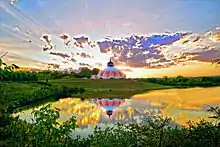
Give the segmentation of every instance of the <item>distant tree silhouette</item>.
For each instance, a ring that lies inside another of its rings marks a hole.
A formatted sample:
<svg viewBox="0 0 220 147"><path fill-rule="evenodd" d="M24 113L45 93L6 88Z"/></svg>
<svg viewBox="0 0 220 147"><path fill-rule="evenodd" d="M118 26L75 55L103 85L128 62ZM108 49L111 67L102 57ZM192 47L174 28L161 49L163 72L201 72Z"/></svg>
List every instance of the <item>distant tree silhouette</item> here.
<svg viewBox="0 0 220 147"><path fill-rule="evenodd" d="M97 68L93 68L92 71L92 75L96 75L101 71Z"/></svg>

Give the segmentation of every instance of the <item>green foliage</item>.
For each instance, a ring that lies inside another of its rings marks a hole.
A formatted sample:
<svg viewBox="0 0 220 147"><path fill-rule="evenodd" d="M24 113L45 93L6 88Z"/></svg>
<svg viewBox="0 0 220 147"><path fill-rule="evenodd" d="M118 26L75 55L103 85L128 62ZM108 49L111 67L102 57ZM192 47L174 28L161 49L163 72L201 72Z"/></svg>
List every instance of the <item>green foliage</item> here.
<svg viewBox="0 0 220 147"><path fill-rule="evenodd" d="M92 75L96 75L101 71L97 68L94 68L95 69L92 69L91 73Z"/></svg>
<svg viewBox="0 0 220 147"><path fill-rule="evenodd" d="M146 81L159 84L164 85L174 86L180 88L194 87L197 86L207 87L214 86L220 86L220 77L205 77L191 78L187 78L182 76L178 76L175 78L170 78L166 77L162 78L150 78L146 80Z"/></svg>
<svg viewBox="0 0 220 147"><path fill-rule="evenodd" d="M208 111L212 112L213 114L214 112L214 116L209 117L211 118L215 118L214 119L220 120L220 110L219 106L215 107L212 107L208 105L209 107Z"/></svg>
<svg viewBox="0 0 220 147"><path fill-rule="evenodd" d="M0 135L3 145L32 146L59 146L90 147L120 147L124 146L135 147L139 146L154 147L187 147L191 146L196 147L206 146L215 147L219 147L220 143L220 123L218 120L214 123L215 122L207 122L203 120L197 123L189 122L189 127L180 127L171 125L171 119L162 117L163 116L148 117L144 124L119 124L114 127L109 127L105 129L95 128L94 133L86 138L82 138L78 136L77 138L71 138L71 133L76 127L76 119L74 116L67 121L62 124L58 124L57 120L59 117L59 112L51 109L51 104L43 107L39 110L34 111L33 123L30 124L17 118L12 118L8 117L9 120L4 129L0 129ZM215 112L215 111L219 112L219 108L210 108L210 111ZM218 117L220 115L217 113Z"/></svg>
<svg viewBox="0 0 220 147"><path fill-rule="evenodd" d="M50 80L57 79L61 79L65 77L74 78L90 78L92 74L93 75L97 75L98 74L100 70L96 68L92 69L92 70L86 67L85 67L81 68L81 69L79 73L72 72L70 73L64 72L66 73L63 73L59 71L52 71L46 70L37 74L37 75L40 80L44 80L48 79Z"/></svg>
<svg viewBox="0 0 220 147"><path fill-rule="evenodd" d="M98 79L96 80L92 79L72 78L64 78L62 79L56 80L52 80L48 81L53 85L61 85L71 87L75 87L76 84L78 87L82 87L86 89L86 92L76 96L81 97L87 98L94 97L104 97L113 98L117 97L120 98L124 98L132 96L132 95L142 93L151 90L163 89L172 88L171 86L168 86L151 83L142 80L128 79ZM108 90L111 89L111 91Z"/></svg>
<svg viewBox="0 0 220 147"><path fill-rule="evenodd" d="M12 138L13 138L12 142L17 142L21 145L35 146L46 145L52 145L57 144L55 145L64 144L71 139L71 133L76 127L76 119L74 116L72 117L61 125L56 121L59 117L59 112L52 109L51 110L51 105L46 105L48 106L43 107L39 110L33 111L33 113L34 117L32 118L33 122L32 124L28 124L26 121L22 121L17 118L12 119L12 121L6 126L6 130L8 130L4 133ZM9 142L10 144L10 139Z"/></svg>
<svg viewBox="0 0 220 147"><path fill-rule="evenodd" d="M63 86L55 85L57 86L50 85L46 85L31 83L32 84L25 83L27 84L19 83L0 83L0 104L1 104L8 109L6 110L10 112L14 109L21 106L28 105L37 101L45 99L52 97L59 98L71 96L72 94L76 94L85 92L85 89L81 88L75 88Z"/></svg>
<svg viewBox="0 0 220 147"><path fill-rule="evenodd" d="M13 69L14 69L14 65L10 66L7 66L6 63L4 63L0 58L0 81L21 81L19 82L24 81L37 81L38 79L37 75L35 74L37 73L33 73L17 72L13 72L12 68Z"/></svg>

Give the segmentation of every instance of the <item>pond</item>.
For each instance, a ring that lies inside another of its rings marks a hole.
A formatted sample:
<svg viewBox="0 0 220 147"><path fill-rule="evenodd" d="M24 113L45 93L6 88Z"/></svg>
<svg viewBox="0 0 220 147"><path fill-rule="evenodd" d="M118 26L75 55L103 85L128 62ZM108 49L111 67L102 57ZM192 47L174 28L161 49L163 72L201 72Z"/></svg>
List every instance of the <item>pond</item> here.
<svg viewBox="0 0 220 147"><path fill-rule="evenodd" d="M206 111L208 107L207 105L214 106L220 105L220 87L215 87L213 88L200 88L178 89L157 90L149 92L142 94L135 95L129 98L113 98L115 99L101 98L86 99L78 98L69 98L61 99L55 102L52 102L52 107L60 111L60 117L59 122L65 121L72 116L76 116L79 128L75 130L74 134L85 136L93 132L95 126L99 126L103 128L109 126L113 126L118 123L141 123L148 116L161 114L172 118L175 123L182 125L186 125L186 122L190 120L194 121L198 121L201 119L209 119L208 116L212 115L211 113ZM31 122L30 118L32 109L31 109L18 113L14 115L20 115L20 118Z"/></svg>

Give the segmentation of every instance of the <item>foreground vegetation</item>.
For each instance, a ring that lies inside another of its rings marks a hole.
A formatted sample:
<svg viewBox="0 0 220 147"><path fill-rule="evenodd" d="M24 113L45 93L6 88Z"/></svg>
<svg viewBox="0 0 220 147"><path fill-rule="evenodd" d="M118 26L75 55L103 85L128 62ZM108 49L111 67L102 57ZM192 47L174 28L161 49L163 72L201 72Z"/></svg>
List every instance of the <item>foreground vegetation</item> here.
<svg viewBox="0 0 220 147"><path fill-rule="evenodd" d="M216 119L212 122L207 122L202 120L198 123L189 122L189 127L170 127L170 118L157 117L147 118L144 124L119 124L114 127L109 127L103 130L97 127L92 135L86 138L82 138L79 136L76 138L72 138L71 134L77 126L76 125L76 119L74 116L67 121L62 124L58 124L57 120L59 117L59 112L55 110L51 109L51 105L47 105L39 110L33 112L34 116L32 125L25 121L21 120L17 117L13 118L5 114L1 115L2 120L0 130L0 145L3 146L64 146L85 147L89 146L96 147L124 147L122 146L137 147L137 146L144 147L148 146L151 147L171 147L169 146L178 147L219 147L220 143L220 110L217 108L211 108L211 111L216 115L212 118Z"/></svg>
<svg viewBox="0 0 220 147"><path fill-rule="evenodd" d="M58 111L51 108L50 105L43 107L39 110L33 112L34 116L33 121L35 123L30 124L25 121L19 119L19 117L14 118L10 116L10 112L19 106L28 105L38 100L42 100L49 97L54 97L59 98L72 95L82 97L118 97L125 98L137 93L146 92L147 90L151 90L178 87L209 86L218 86L220 82L218 78L214 79L206 77L194 79L181 77L174 78L154 79L139 79L117 80L101 80L81 79L85 77L89 78L91 74L93 74L98 71L96 70L88 72L88 70L83 70L78 74L73 77L69 74L63 74L55 72L30 73L16 72L12 71L13 66L8 66L1 61L0 64L0 119L0 146L67 146L82 147L86 146L101 147L123 146L136 147L141 146L160 147L164 146L169 147L200 147L204 146L215 147L220 147L220 110L217 108L211 108L211 111L217 114L212 118L216 119L212 122L202 121L198 123L189 122L189 127L175 127L171 126L170 119L161 117L155 117L149 118L142 124L119 124L114 127L110 127L104 130L97 128L95 129L94 133L87 138L80 138L82 137L72 138L71 135L72 131L76 128L76 118L74 116L63 124L59 124L57 120L60 116ZM75 88L77 87L84 87L82 88ZM38 82L42 80L43 82Z"/></svg>
<svg viewBox="0 0 220 147"><path fill-rule="evenodd" d="M59 86L61 85L51 85L50 83L44 82L38 82L39 78L39 74L35 73L15 72L12 70L19 67L15 66L17 65L11 66L7 66L0 58L0 103L4 110L10 113L11 112L17 108L20 107L34 103L48 98L52 98L56 100L60 98L65 97L71 96L75 94L86 92L84 88L79 88L74 85L76 87L66 87L65 85Z"/></svg>

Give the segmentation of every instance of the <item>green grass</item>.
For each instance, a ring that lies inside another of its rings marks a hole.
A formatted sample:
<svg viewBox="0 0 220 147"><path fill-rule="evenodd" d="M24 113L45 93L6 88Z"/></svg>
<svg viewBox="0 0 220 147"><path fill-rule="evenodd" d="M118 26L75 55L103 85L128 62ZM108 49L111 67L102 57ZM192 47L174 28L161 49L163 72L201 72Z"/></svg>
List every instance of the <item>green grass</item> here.
<svg viewBox="0 0 220 147"><path fill-rule="evenodd" d="M37 106L44 103L51 101L55 101L59 98L68 96L80 98L130 98L132 95L142 93L151 90L170 88L174 87L151 83L144 81L131 79L123 80L102 80L82 79L70 78L68 79L50 80L48 84L52 86L48 87L40 84L28 82L23 83L11 82L4 82L0 84L0 104L7 108L9 112L25 109L33 106ZM86 90L84 93L80 92L75 92L74 88L83 88Z"/></svg>
<svg viewBox="0 0 220 147"><path fill-rule="evenodd" d="M71 79L66 79L52 80L48 81L53 85L61 85L69 87L82 87L86 89L86 92L82 94L74 95L76 96L86 98L98 97L107 98L111 98L115 97L120 98L127 98L135 94L142 93L151 90L164 89L169 88L173 88L172 86L168 86L151 83L145 81L130 79L115 80L113 79L106 80L102 79L97 80L87 79L81 79L69 78ZM110 91L111 88L111 93Z"/></svg>
<svg viewBox="0 0 220 147"><path fill-rule="evenodd" d="M30 93L32 90L36 89L36 87L40 87L41 85L33 83L23 83L9 82L5 82L3 83L7 83L9 90L8 88L9 92L8 90L9 93L17 91L18 92Z"/></svg>
<svg viewBox="0 0 220 147"><path fill-rule="evenodd" d="M33 83L27 82L29 83L4 82L0 84L0 105L1 105L10 113L17 108L33 104L37 102L39 103L42 102L47 102L48 99L53 100L70 96L75 93L80 93L80 89L68 87L63 86L55 85L46 86L41 84ZM82 94L82 89L81 92Z"/></svg>

